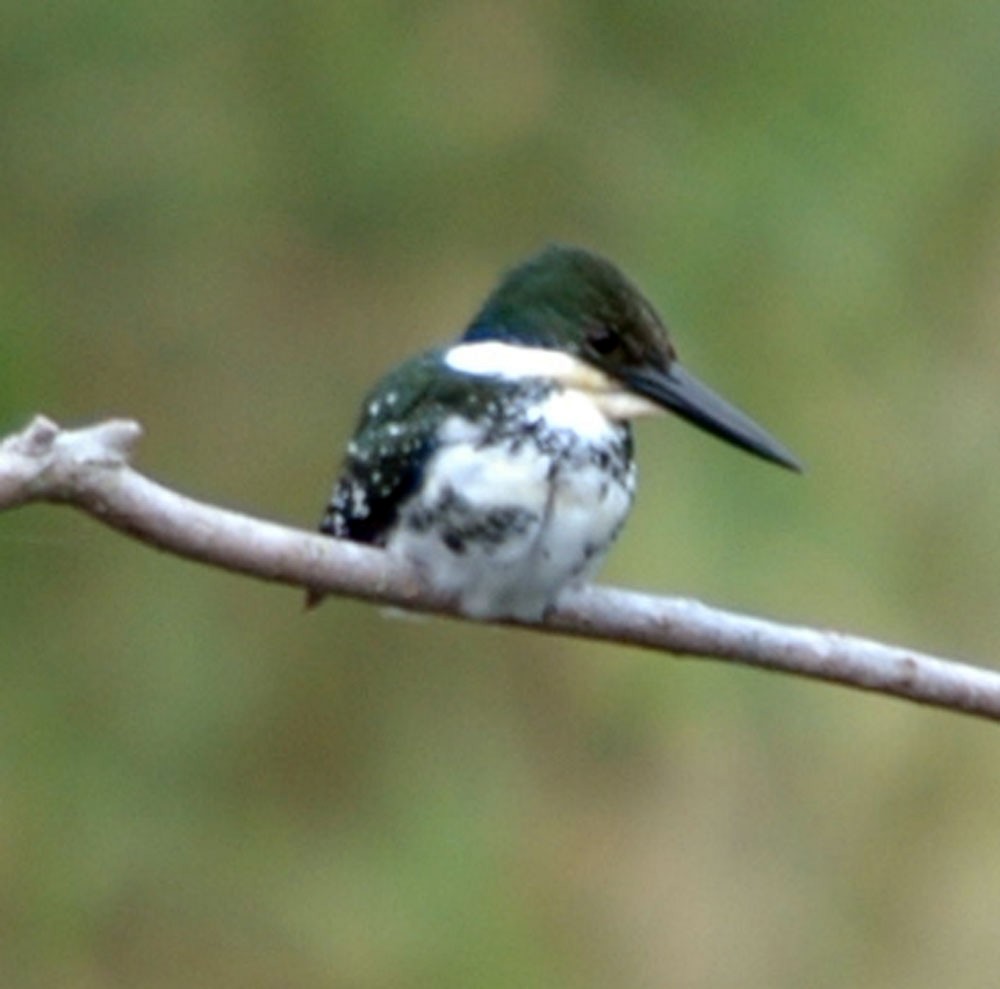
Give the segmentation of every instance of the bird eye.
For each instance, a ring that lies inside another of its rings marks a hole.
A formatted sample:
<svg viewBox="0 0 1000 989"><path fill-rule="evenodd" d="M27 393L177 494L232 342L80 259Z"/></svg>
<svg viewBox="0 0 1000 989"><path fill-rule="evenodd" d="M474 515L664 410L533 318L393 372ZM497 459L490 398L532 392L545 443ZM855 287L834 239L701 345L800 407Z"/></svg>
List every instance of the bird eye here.
<svg viewBox="0 0 1000 989"><path fill-rule="evenodd" d="M594 351L603 356L607 356L617 350L620 344L620 338L614 331L606 327L602 327L590 333L589 342Z"/></svg>

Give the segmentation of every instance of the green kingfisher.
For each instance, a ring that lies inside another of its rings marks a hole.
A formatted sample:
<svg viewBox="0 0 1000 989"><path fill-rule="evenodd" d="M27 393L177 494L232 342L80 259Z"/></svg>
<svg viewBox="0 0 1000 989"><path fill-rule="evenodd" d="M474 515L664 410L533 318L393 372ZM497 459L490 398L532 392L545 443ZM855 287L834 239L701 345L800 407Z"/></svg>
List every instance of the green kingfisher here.
<svg viewBox="0 0 1000 989"><path fill-rule="evenodd" d="M802 469L792 453L740 411L716 395L680 365L667 332L654 307L611 261L584 249L553 244L506 272L458 341L404 361L369 392L320 528L326 535L376 545L407 560L426 583L472 617L539 620L553 604L562 589L592 576L621 530L633 501L636 479L630 419L667 410L753 454L792 470Z"/></svg>

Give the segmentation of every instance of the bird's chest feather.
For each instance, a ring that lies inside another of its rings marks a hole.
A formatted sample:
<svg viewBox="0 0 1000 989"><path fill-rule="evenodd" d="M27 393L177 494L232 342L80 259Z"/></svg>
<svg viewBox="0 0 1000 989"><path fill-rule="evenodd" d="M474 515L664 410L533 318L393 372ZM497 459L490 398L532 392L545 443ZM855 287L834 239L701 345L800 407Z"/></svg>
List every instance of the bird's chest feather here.
<svg viewBox="0 0 1000 989"><path fill-rule="evenodd" d="M386 545L414 562L437 589L456 596L469 614L538 618L565 584L586 576L596 567L619 532L631 505L636 480L628 427L608 420L584 394L557 390L504 419L488 422L471 420L456 414L445 419L439 429L438 446L426 466L420 486L404 505Z"/></svg>

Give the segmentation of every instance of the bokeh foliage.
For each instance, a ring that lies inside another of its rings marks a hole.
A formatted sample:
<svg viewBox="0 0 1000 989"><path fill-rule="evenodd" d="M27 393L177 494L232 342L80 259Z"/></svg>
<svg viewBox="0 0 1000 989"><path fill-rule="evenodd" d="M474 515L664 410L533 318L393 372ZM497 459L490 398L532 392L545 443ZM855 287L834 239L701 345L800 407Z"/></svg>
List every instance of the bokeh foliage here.
<svg viewBox="0 0 1000 989"><path fill-rule="evenodd" d="M641 497L606 577L802 622L847 629L997 663L1000 509L1000 5L970 0L469 2L6 2L0 11L0 421L12 429L37 410L72 423L120 412L146 424L140 467L195 495L305 525L317 518L365 386L398 357L458 332L499 268L551 238L586 243L618 259L673 321L684 360L800 452L810 473L794 480L671 421L640 426ZM161 557L59 509L34 508L0 518L3 588L0 598L0 978L5 986L844 986L979 986L1000 968L1000 743L993 727L826 687L525 634L448 623L392 621L366 606L334 601L304 618L296 595Z"/></svg>

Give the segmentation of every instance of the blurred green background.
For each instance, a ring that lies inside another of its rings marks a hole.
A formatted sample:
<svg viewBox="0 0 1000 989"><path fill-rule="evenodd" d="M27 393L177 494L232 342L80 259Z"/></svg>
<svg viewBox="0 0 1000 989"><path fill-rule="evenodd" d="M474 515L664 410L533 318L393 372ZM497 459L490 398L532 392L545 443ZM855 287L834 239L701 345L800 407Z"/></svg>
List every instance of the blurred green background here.
<svg viewBox="0 0 1000 989"><path fill-rule="evenodd" d="M996 664L1000 634L1000 274L1000 4L976 0L620 2L137 2L5 3L0 13L0 427L14 430L38 410L70 424L122 413L145 423L139 467L192 495L311 528L318 518L365 388L397 358L457 333L502 268L552 238L589 245L620 261L671 321L686 363L785 440L810 466L802 480L765 466L671 420L640 424L641 495L605 579ZM298 595L156 554L62 508L34 507L0 517L0 984L19 987L887 987L983 987L1000 971L1000 736L990 724L789 678L460 623L395 621L364 605L334 600L304 617Z"/></svg>

